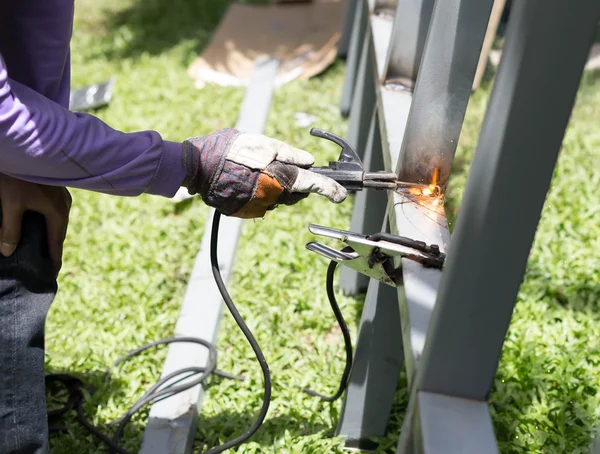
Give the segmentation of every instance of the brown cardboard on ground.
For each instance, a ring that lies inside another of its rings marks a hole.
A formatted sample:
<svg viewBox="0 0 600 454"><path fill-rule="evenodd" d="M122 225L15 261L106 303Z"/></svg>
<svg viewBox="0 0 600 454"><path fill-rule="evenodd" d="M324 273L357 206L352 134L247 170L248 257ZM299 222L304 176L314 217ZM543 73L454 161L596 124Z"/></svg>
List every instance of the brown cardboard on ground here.
<svg viewBox="0 0 600 454"><path fill-rule="evenodd" d="M313 0L307 3L272 4L265 6L254 6L239 4L231 5L214 35L211 42L202 55L193 62L188 71L199 87L211 82L223 85L246 85L251 76L255 59L266 56L280 59L280 68L276 83L280 85L296 78L305 79L318 74L324 70L335 60L346 0Z"/></svg>

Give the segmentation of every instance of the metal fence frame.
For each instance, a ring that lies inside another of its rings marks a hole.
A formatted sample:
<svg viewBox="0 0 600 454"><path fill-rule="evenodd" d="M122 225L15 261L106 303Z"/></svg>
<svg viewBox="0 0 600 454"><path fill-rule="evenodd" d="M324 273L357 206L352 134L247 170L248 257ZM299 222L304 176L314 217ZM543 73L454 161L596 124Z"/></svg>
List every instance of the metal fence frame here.
<svg viewBox="0 0 600 454"><path fill-rule="evenodd" d="M600 1L523 0L513 2L502 59L497 73L450 246L450 235L443 206L428 205L400 193L357 193L350 230L365 233L383 230L438 245L449 254L444 271L429 269L402 258L403 284L395 290L343 268L340 285L347 295L367 290L352 372L337 431L346 438L348 447L371 449L370 437L384 436L403 360L407 371L410 398L396 453L494 453L499 452L487 403L534 235L586 60L600 15ZM371 170L396 170L401 180L419 183L430 183L436 168L440 186L446 188L494 0L349 0L340 55L348 54L341 110L350 114L348 137ZM528 192L525 198L518 182L527 182Z"/></svg>

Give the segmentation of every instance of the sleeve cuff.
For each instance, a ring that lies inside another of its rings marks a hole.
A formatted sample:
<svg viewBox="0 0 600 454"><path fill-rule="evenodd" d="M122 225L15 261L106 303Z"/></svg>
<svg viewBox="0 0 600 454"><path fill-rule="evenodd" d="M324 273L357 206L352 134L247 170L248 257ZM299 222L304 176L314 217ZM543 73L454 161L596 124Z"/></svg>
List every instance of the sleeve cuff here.
<svg viewBox="0 0 600 454"><path fill-rule="evenodd" d="M161 158L157 169L153 179L146 193L156 195L163 196L169 198L173 197L181 186L185 178L186 174L183 162L183 151L181 143L175 142L163 141L163 149Z"/></svg>

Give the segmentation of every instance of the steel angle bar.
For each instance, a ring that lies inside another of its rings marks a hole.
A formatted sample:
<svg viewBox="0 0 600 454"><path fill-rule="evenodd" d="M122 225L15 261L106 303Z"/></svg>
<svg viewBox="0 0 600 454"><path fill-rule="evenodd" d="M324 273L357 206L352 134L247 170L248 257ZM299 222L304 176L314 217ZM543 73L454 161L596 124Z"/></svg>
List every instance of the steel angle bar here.
<svg viewBox="0 0 600 454"><path fill-rule="evenodd" d="M379 116L384 119L380 123L381 136L384 138L382 142L384 166L386 170L392 170L396 169L399 157L399 152L406 130L406 126L412 101L412 94L409 92L397 91L388 87L384 86L377 91Z"/></svg>
<svg viewBox="0 0 600 454"><path fill-rule="evenodd" d="M600 2L593 0L566 2L559 0L530 0L513 4L502 57L483 124L453 236L453 245L448 257L416 383L418 389L478 400L486 399L493 383L501 351L551 178L586 60L600 16ZM522 186L514 182L526 182L527 191L524 195Z"/></svg>
<svg viewBox="0 0 600 454"><path fill-rule="evenodd" d="M418 368L428 333L430 320L436 301L437 291L442 275L442 270L424 267L418 263L407 259L401 259L403 282L398 288L398 295L404 343L405 362L409 387L411 387L416 372ZM450 243L450 236L445 214L442 203L435 204L436 200L425 200L409 195L394 193L391 201L392 206L390 210L390 227L392 233L431 244L439 245L440 251L445 253Z"/></svg>
<svg viewBox="0 0 600 454"><path fill-rule="evenodd" d="M204 389L200 385L162 400L152 405L147 426L145 430L140 454L176 454L191 453L197 427L199 414L204 396ZM175 337L198 337L213 343L216 341L222 314L223 301L212 276L210 260L211 221L213 216L212 209L208 217L202 241L187 288L179 317L175 327ZM240 111L236 128L244 132L263 133L271 101L275 78L279 65L277 59L257 62ZM176 343L169 346L162 373L163 377L184 367L205 367L208 360L208 351L195 345L180 343ZM218 252L223 279L227 281L231 275L237 245L242 225L241 218L223 217L221 221L220 236L228 241L219 241Z"/></svg>
<svg viewBox="0 0 600 454"><path fill-rule="evenodd" d="M360 233L370 234L379 231L384 221L387 203L386 191L362 190L355 195L354 207L349 231ZM381 140L376 108L374 107L363 159L363 164L367 171L383 168L383 157L381 147ZM341 267L340 274L340 287L345 295L355 295L365 291L369 283L369 278L348 267Z"/></svg>
<svg viewBox="0 0 600 454"><path fill-rule="evenodd" d="M421 391L417 393L417 420L414 428L421 436L416 439L416 451L425 454L494 454L499 453L487 402L471 400Z"/></svg>
<svg viewBox="0 0 600 454"><path fill-rule="evenodd" d="M387 16L372 14L370 18L371 44L371 51L374 57L374 66L376 85L377 104L380 132L382 143L383 163L386 170L395 170L398 156L403 137L412 98L412 93L396 85L390 84L383 84L386 60L393 28L393 21Z"/></svg>
<svg viewBox="0 0 600 454"><path fill-rule="evenodd" d="M368 32L364 37L359 67L357 77L356 89L353 97L350 118L348 124L348 129L347 140L353 146L361 158L364 156L372 114L376 101L376 89L373 66L373 55L370 50L371 46L371 39Z"/></svg>
<svg viewBox="0 0 600 454"><path fill-rule="evenodd" d="M453 160L471 90L474 76L494 0L445 0L436 2L434 8L416 83L409 117L397 167L400 180L418 183L430 183L437 174L437 184L445 189L451 170Z"/></svg>
<svg viewBox="0 0 600 454"><path fill-rule="evenodd" d="M347 3L344 15L340 39L338 45L338 49L337 53L338 57L342 58L346 58L348 54L355 16L355 13L358 3L364 0L348 0Z"/></svg>
<svg viewBox="0 0 600 454"><path fill-rule="evenodd" d="M435 291L421 293L422 286L437 288L441 274L438 270L426 269L415 263L407 263L404 269L404 285L398 291L403 332L405 361L410 384L423 348L431 310L435 302ZM420 200L408 198L396 193L391 193L389 200L389 222L392 233L440 245L443 251L450 239L442 205L436 206L433 212ZM404 136L413 94L409 91L379 84L377 88L377 105L384 167L389 170L395 168L398 160L398 153ZM372 51L375 58L374 68L379 81L383 75L392 29L392 23L384 17L372 15L370 21L372 41Z"/></svg>
<svg viewBox="0 0 600 454"><path fill-rule="evenodd" d="M435 0L403 0L398 3L395 13L394 23L389 50L386 60L385 83L392 83L401 85L412 89L416 80L428 31Z"/></svg>
<svg viewBox="0 0 600 454"><path fill-rule="evenodd" d="M346 439L346 447L366 451L376 448L369 438L384 436L386 431L403 359L402 340L399 311L397 306L395 289L374 279L370 279L358 333L353 366L343 404L336 434Z"/></svg>
<svg viewBox="0 0 600 454"><path fill-rule="evenodd" d="M343 116L349 116L355 94L356 88L359 82L357 81L359 70L359 64L365 36L366 36L368 12L365 0L356 0L356 4L347 55L346 66L340 109Z"/></svg>

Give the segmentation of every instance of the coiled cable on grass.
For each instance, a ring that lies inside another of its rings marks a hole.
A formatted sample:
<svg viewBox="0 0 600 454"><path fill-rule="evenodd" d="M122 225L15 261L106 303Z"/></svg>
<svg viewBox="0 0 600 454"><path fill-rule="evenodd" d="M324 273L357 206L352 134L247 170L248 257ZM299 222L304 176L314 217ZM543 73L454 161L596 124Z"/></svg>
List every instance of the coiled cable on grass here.
<svg viewBox="0 0 600 454"><path fill-rule="evenodd" d="M163 339L146 344L127 353L115 361L114 367L131 358L149 349L159 346L179 342L195 343L206 347L209 352L207 367L187 367L174 372L162 378L145 392L126 412L121 418L110 424L119 424L111 439L86 419L83 409L83 382L74 376L63 374L51 374L46 376L46 384L53 382L62 383L67 389L69 397L64 407L48 412L49 428L51 432L66 431L61 427L50 425L72 408L76 411L77 419L83 427L108 446L110 454L132 454L120 446L120 440L128 423L135 414L148 404L159 401L203 383L211 375L243 381L245 377L240 377L216 369L217 353L215 345L203 339L192 337L180 337ZM271 399L272 382L269 367L258 343L237 309L228 292L219 268L217 254L218 236L221 214L215 211L212 226L210 249L211 267L215 281L224 302L255 353L263 374L264 386L263 403L255 421L249 429L241 435L221 445L209 449L205 454L217 454L244 443L258 431L266 416ZM327 293L330 304L343 335L346 355L346 364L337 391L331 396L321 394L309 388L300 388L303 392L327 402L333 402L341 396L346 388L352 366L353 351L349 330L335 296L334 287L334 274L337 266L337 262L331 261L327 270L326 285Z"/></svg>

